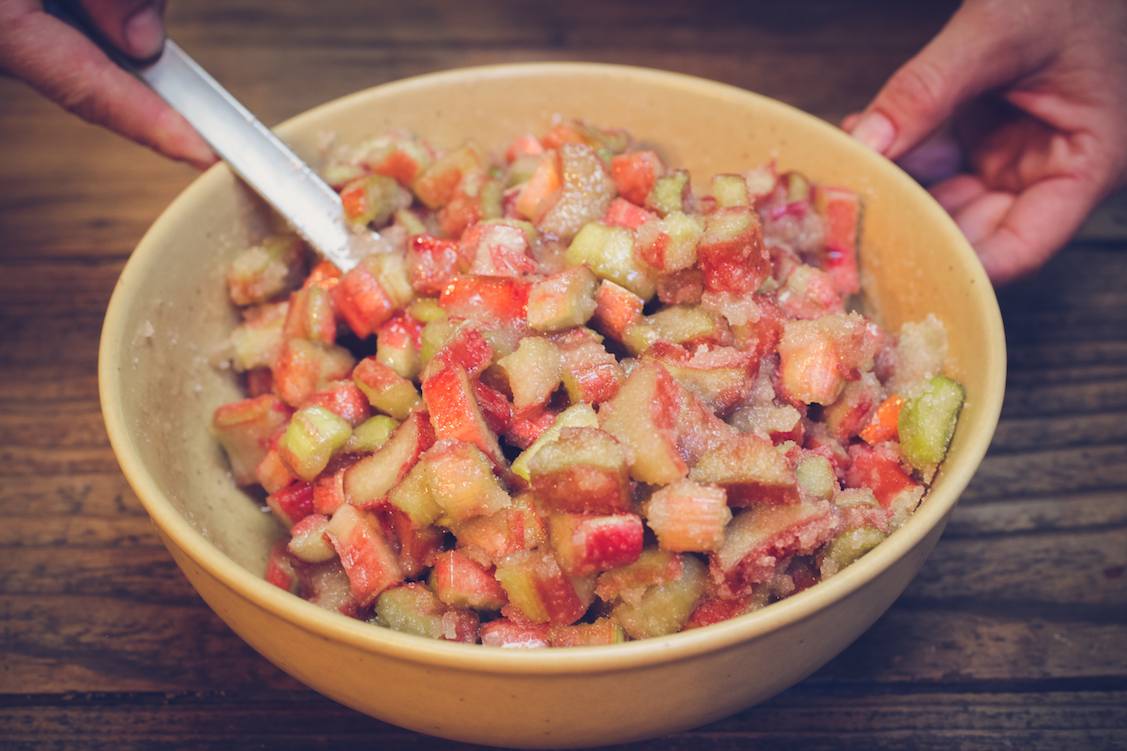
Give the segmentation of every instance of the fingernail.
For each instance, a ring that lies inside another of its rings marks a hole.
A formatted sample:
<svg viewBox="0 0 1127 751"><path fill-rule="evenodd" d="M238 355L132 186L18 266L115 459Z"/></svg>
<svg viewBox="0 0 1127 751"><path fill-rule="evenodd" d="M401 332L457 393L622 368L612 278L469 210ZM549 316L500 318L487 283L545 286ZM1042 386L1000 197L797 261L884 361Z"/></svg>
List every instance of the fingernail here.
<svg viewBox="0 0 1127 751"><path fill-rule="evenodd" d="M133 56L140 59L146 59L156 56L161 50L164 39L164 29L161 15L155 3L147 3L127 19L124 28L124 37L129 48L128 52Z"/></svg>
<svg viewBox="0 0 1127 751"><path fill-rule="evenodd" d="M896 134L894 125L886 116L879 112L873 111L863 115L850 132L853 137L878 153L885 153L892 144Z"/></svg>

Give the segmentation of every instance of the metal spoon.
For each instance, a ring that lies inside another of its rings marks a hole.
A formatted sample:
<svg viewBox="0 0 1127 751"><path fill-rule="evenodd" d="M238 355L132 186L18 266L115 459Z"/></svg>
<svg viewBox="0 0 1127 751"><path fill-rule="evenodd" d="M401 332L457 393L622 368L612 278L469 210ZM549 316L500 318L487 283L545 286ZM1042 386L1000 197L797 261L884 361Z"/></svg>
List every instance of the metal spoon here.
<svg viewBox="0 0 1127 751"><path fill-rule="evenodd" d="M282 216L315 251L344 271L351 269L359 259L379 244L379 235L373 232L356 234L345 223L340 197L311 168L170 39L166 39L162 52L154 59L142 62L131 60L109 45L73 4L63 1L44 3L48 11L76 28L97 43L116 63L142 80L187 120L240 177Z"/></svg>

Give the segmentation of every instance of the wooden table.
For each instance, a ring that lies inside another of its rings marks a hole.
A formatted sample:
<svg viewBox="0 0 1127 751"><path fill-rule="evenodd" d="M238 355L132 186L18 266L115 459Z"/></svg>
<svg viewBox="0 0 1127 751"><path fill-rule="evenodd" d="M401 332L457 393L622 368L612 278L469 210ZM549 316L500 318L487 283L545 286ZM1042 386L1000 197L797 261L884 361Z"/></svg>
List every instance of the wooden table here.
<svg viewBox="0 0 1127 751"><path fill-rule="evenodd" d="M103 432L96 391L96 348L103 311L121 266L144 230L194 174L62 114L14 82L0 81L0 545L0 747L115 749L138 747L247 748L454 748L356 714L310 692L253 653L208 610L176 570L119 471ZM1127 201L1119 199L1097 214L1069 249L1034 279L1001 294L1010 351L1008 394L994 445L923 572L890 611L851 648L807 681L760 707L695 731L639 745L635 748L1087 748L1127 746L1127 235ZM598 60L676 69L758 90L833 120L862 105L890 71L935 33L951 10L948 4L710 3L695 11L690 3L561 3L535 10L523 3L350 3L345 0L183 0L173 4L169 26L176 38L269 123L323 101L391 79L449 67L524 60Z"/></svg>

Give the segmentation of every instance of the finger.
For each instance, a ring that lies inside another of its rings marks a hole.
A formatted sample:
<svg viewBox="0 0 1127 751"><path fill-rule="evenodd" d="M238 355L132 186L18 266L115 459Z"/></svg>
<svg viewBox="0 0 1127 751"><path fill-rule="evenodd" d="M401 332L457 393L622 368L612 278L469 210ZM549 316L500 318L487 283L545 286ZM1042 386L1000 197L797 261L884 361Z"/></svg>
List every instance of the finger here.
<svg viewBox="0 0 1127 751"><path fill-rule="evenodd" d="M160 53L165 38L163 20L164 0L81 0L82 6L90 20L112 45L133 59L146 60L154 57Z"/></svg>
<svg viewBox="0 0 1127 751"><path fill-rule="evenodd" d="M1004 283L1032 273L1067 243L1079 228L1101 197L1101 192L1094 182L1069 176L1062 176L1041 181L1021 193L990 233L976 243L976 249L989 276L997 283Z"/></svg>
<svg viewBox="0 0 1127 751"><path fill-rule="evenodd" d="M1016 201L1016 196L1011 193L986 191L964 205L953 214L953 218L971 244L976 246L983 240L995 232Z"/></svg>
<svg viewBox="0 0 1127 751"><path fill-rule="evenodd" d="M954 176L964 164L963 151L949 129L942 129L896 160L900 166L922 184L929 185Z"/></svg>
<svg viewBox="0 0 1127 751"><path fill-rule="evenodd" d="M976 176L968 174L958 174L929 187L929 191L936 200L949 213L953 215L960 209L975 199L984 194L987 190L981 179Z"/></svg>
<svg viewBox="0 0 1127 751"><path fill-rule="evenodd" d="M208 146L189 124L142 83L115 65L91 42L74 29L42 12L31 12L8 21L6 33L0 36L0 67L23 79L43 94L86 120L106 127L174 159L188 162L202 169L217 160Z"/></svg>
<svg viewBox="0 0 1127 751"><path fill-rule="evenodd" d="M989 17L999 12L995 4L969 3L961 8L931 42L892 76L851 129L852 135L875 150L895 160L916 146L952 116L959 105L988 90L1016 79L1030 63L1023 42L1011 21L1006 26L1006 19Z"/></svg>

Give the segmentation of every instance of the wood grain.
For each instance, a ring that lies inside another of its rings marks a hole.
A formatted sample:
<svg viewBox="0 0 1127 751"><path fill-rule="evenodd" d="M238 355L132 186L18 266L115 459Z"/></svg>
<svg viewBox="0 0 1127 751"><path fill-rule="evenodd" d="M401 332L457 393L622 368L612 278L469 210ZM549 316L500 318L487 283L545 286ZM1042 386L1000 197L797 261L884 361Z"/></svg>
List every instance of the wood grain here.
<svg viewBox="0 0 1127 751"><path fill-rule="evenodd" d="M149 223L194 174L56 111L16 82L0 79L0 467L0 629L0 747L14 749L227 748L467 748L380 724L316 696L258 657L210 612L178 573L118 470L101 426L95 372L100 321L120 268ZM949 748L1087 749L1127 746L1127 294L1127 199L1121 194L1094 214L1069 248L1035 278L1000 292L1010 351L1006 404L994 444L929 562L898 603L846 652L802 684L762 706L695 731L634 745L633 749ZM286 0L174 2L169 20L173 35L269 123L333 97L407 75L463 65L550 59L610 61L679 70L762 91L833 120L859 108L893 69L935 33L952 10L951 3L709 3L707 11L679 2L527 4L515 0L457 4L429 0L408 4Z"/></svg>

